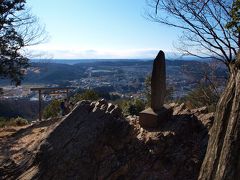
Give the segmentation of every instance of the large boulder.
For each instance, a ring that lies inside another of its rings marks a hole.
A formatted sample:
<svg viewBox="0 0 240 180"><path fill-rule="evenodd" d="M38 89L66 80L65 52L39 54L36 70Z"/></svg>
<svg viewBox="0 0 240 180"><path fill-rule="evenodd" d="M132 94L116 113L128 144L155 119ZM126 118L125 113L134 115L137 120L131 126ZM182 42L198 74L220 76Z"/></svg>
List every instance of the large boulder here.
<svg viewBox="0 0 240 180"><path fill-rule="evenodd" d="M185 109L181 108L178 114L172 116L170 121L166 121L157 128L151 129L145 129L140 126L137 116L124 118L118 106L108 103L104 99L97 102L82 101L78 104L71 113L59 121L53 122L43 121L29 129L19 131L14 137L10 137L11 141L4 144L5 150L9 153L15 153L9 150L16 149L16 142L20 149L27 149L17 164L11 163L16 156L12 157L11 161L4 161L1 165L1 157L0 160L0 179L42 179L46 180L51 179L161 179L192 180L196 179L206 150L208 139L208 131L211 127L212 116L201 114L197 116L193 114L184 114ZM27 134L32 136L36 131L38 136L31 140L39 139L35 142L30 142L25 140ZM42 129L47 124L52 127ZM175 113L179 107L174 105ZM3 147L0 150L0 158L2 154ZM34 128L40 128L37 132Z"/></svg>
<svg viewBox="0 0 240 180"><path fill-rule="evenodd" d="M33 179L91 179L97 175L96 169L97 171L99 165L97 162L105 156L101 152L109 153L109 149L105 147L104 141L108 142L112 138L121 140L121 136L126 136L129 126L126 120L122 119L121 111L117 106L110 104L103 100L96 102L82 101L52 132L44 141L41 145L38 153L37 154L32 167L21 176L22 178L29 177L30 172ZM109 172L101 172L104 178L113 170L109 167ZM36 168L38 169L35 174L31 173Z"/></svg>

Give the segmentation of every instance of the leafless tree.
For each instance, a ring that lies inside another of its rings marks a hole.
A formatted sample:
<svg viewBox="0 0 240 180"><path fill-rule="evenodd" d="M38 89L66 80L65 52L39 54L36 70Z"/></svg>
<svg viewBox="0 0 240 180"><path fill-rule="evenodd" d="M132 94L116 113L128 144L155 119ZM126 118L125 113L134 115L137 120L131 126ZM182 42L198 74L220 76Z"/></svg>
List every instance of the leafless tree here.
<svg viewBox="0 0 240 180"><path fill-rule="evenodd" d="M230 30L225 28L226 24L230 21L231 17L230 13L229 13L232 7L233 0L164 0L147 0L150 9L147 16L150 20L170 26L178 28L182 30L182 36L179 37L179 44L177 48L186 55L193 55L198 57L211 58L217 59L223 62L228 66L230 62L234 61L239 47L237 35Z"/></svg>
<svg viewBox="0 0 240 180"><path fill-rule="evenodd" d="M240 175L240 162L239 158L240 148L240 53L239 49L240 45L240 30L239 26L240 10L240 0L177 0L148 0L149 5L153 10L148 14L151 20L171 26L179 28L183 30L183 34L180 42L182 43L180 49L184 51L187 54L198 56L203 56L201 55L212 57L224 63L229 68L229 77L227 85L218 102L215 114L215 119L210 134L207 151L203 162L199 176L199 179L203 180L230 180L239 179Z"/></svg>

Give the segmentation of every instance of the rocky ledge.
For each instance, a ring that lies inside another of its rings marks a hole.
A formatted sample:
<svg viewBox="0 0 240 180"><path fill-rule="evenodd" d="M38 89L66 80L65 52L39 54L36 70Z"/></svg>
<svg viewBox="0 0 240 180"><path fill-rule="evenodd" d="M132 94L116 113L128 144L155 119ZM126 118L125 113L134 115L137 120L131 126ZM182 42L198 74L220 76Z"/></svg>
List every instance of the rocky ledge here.
<svg viewBox="0 0 240 180"><path fill-rule="evenodd" d="M123 117L120 110L117 106L102 100L97 102L81 101L74 109L71 113L54 125L42 139L35 143L34 151L28 152L25 159L17 165L10 167L6 165L0 164L1 171L0 176L1 179L92 179L152 179L175 180L180 179L189 180L197 179L201 164L204 157L207 145L209 133L213 120L213 113L207 113L206 107L192 110L187 109L184 104L179 105L174 103L170 104L173 109L173 117L156 129L143 129L140 125L136 116Z"/></svg>

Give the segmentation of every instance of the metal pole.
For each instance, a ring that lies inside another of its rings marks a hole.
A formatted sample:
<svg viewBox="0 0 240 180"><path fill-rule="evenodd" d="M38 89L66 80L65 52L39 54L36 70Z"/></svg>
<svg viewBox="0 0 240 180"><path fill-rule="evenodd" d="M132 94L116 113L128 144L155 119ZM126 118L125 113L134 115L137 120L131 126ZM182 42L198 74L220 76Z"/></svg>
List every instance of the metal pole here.
<svg viewBox="0 0 240 180"><path fill-rule="evenodd" d="M42 97L41 90L39 90L39 121L43 120L42 119L42 114L41 105Z"/></svg>

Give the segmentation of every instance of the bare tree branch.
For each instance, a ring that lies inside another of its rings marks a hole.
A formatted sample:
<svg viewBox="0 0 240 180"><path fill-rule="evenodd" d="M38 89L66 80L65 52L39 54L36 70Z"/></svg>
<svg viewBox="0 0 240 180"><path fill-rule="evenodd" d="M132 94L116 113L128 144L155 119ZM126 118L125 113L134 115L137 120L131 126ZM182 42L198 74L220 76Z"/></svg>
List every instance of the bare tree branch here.
<svg viewBox="0 0 240 180"><path fill-rule="evenodd" d="M182 29L184 33L183 32L183 36L186 36L185 41L188 41L196 43L190 48L193 50L190 54L194 54L198 48L202 48L206 51L202 54L196 56L201 56L204 54L210 57L216 56L216 59L219 59L226 64L228 64L235 61L236 54L239 48L238 45L238 35L233 33L229 30L224 27L231 18L230 15L231 5L233 0L204 0L200 1L192 0L181 0L177 1L173 0L148 0L151 8L154 8L154 13L150 11L147 15L148 19L149 19L155 22ZM184 52L189 54L189 50L183 48L179 48ZM197 48L194 51L193 48Z"/></svg>
<svg viewBox="0 0 240 180"><path fill-rule="evenodd" d="M24 74L21 70L29 66L29 59L25 56L22 53L23 48L29 46L35 45L41 43L47 39L47 35L45 33L45 28L39 25L39 21L35 16L31 15L30 10L25 10L25 6L26 0L2 0L0 4L0 14L1 12L0 21L0 65L1 63L0 70L0 77L7 78L11 79L16 85L19 85Z"/></svg>
<svg viewBox="0 0 240 180"><path fill-rule="evenodd" d="M160 0L157 0L157 1L156 5L155 10L156 15L158 11L158 7Z"/></svg>

